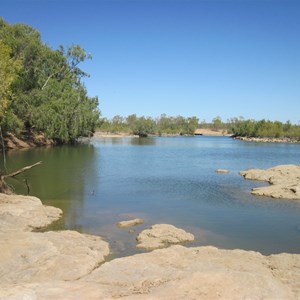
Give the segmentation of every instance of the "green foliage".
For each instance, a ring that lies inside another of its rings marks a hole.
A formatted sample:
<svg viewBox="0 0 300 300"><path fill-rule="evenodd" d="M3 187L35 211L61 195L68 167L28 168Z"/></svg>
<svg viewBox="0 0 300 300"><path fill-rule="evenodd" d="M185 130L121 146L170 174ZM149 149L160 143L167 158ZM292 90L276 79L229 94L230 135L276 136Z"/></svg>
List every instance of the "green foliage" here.
<svg viewBox="0 0 300 300"><path fill-rule="evenodd" d="M149 117L137 117L134 113L125 118L118 115L113 117L112 120L102 119L100 130L114 133L115 132L126 132L141 136L147 136L151 134L156 134L160 135L164 134L185 135L193 135L198 126L199 121L197 117L193 117L187 118L180 116L174 117L170 117L164 114L163 114L158 118L154 119Z"/></svg>
<svg viewBox="0 0 300 300"><path fill-rule="evenodd" d="M156 132L156 123L152 118L148 117L140 117L139 119L138 117L135 123L131 125L133 134L137 135L141 137L146 137L150 134L155 134Z"/></svg>
<svg viewBox="0 0 300 300"><path fill-rule="evenodd" d="M7 110L10 105L14 95L12 87L13 82L17 79L17 73L21 66L20 61L11 57L11 48L0 40L0 121L2 120Z"/></svg>
<svg viewBox="0 0 300 300"><path fill-rule="evenodd" d="M1 65L9 59L16 63L11 72L6 71L3 76L1 71L0 76L6 78L7 94L15 96L9 99L9 106L1 93L4 89L0 86L1 112L3 116L0 123L6 131L17 133L21 130L38 130L44 132L47 136L61 143L72 142L80 136L88 135L93 132L98 124L100 114L97 97L93 98L89 97L81 79L88 75L77 66L86 59L91 59L90 55L85 52L79 45L72 45L66 49L61 46L58 50L54 50L42 42L39 32L27 25L22 24L10 25L0 18L0 51Z"/></svg>
<svg viewBox="0 0 300 300"><path fill-rule="evenodd" d="M271 138L281 138L286 137L300 139L300 125L292 125L289 121L284 124L284 123L277 121L262 120L258 121L252 120L245 120L242 118L235 118L231 119L229 124L231 128L232 133L237 136L248 137L257 137L264 138L264 137Z"/></svg>
<svg viewBox="0 0 300 300"><path fill-rule="evenodd" d="M218 130L223 129L223 124L222 120L220 116L215 117L212 121L212 125L213 129Z"/></svg>

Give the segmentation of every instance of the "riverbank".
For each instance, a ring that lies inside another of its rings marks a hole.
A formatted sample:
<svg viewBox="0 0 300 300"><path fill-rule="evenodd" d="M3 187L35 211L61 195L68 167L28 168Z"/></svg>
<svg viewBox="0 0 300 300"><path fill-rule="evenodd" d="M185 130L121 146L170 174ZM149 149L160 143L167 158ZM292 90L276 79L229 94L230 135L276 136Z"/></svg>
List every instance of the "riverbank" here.
<svg viewBox="0 0 300 300"><path fill-rule="evenodd" d="M61 218L61 210L53 207L43 206L40 200L34 197L0 194L0 246L2 250L0 254L0 299L6 300L19 299L33 300L40 299L61 299L62 295L64 299L113 299L117 298L138 299L300 299L300 254L281 254L265 256L257 252L240 250L223 250L208 246L188 248L180 245L176 245L146 253L105 261L109 251L109 244L99 237L71 231L47 232L33 232Z"/></svg>
<svg viewBox="0 0 300 300"><path fill-rule="evenodd" d="M233 138L236 139L249 142L256 142L273 143L300 143L300 141L299 139L287 138L278 138L256 137L243 137L237 136Z"/></svg>
<svg viewBox="0 0 300 300"><path fill-rule="evenodd" d="M3 140L4 140L4 148L7 150L12 150L25 149L43 146L48 146L55 145L55 141L51 139L47 139L43 133L39 132L24 132L23 134L17 137L17 136L11 133L7 133ZM1 151L3 148L2 141L0 141L0 145Z"/></svg>
<svg viewBox="0 0 300 300"><path fill-rule="evenodd" d="M134 135L129 132L113 132L101 131L99 130L95 132L93 137L106 138L104 137L111 138L116 138L121 137L119 138L130 137L138 137L138 135ZM195 131L194 135L213 136L226 136L230 137L231 135L230 133L229 135L226 131L220 130L214 130L203 128L204 129L200 128ZM159 135L148 135L151 136L155 136L153 137L160 136L166 137L171 136L171 137L178 136L182 136L178 133L179 134L171 134L163 133Z"/></svg>

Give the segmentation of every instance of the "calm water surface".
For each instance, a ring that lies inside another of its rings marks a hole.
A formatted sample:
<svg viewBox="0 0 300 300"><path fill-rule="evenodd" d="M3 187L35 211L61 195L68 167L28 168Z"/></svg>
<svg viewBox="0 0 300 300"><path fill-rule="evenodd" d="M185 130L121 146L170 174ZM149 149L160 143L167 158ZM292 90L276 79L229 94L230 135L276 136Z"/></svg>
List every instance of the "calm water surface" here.
<svg viewBox="0 0 300 300"><path fill-rule="evenodd" d="M210 245L231 249L237 248L260 251L265 254L284 252L300 253L300 201L280 200L253 196L249 193L252 187L265 185L265 183L247 181L238 175L239 171L250 168L267 168L281 164L299 164L300 152L300 145L291 144L255 143L239 141L223 137L162 137L142 139L136 138L104 138L95 139L88 145L33 149L25 151L9 152L7 160L11 170L42 160L44 164L27 172L17 181L12 181L18 193L27 193L22 180L26 178L31 186L30 194L37 196L46 204L60 207L64 212L64 218L51 227L51 229L74 229L82 232L100 235L110 242L114 256L123 256L142 251L136 249L135 236L142 230L156 223L169 223L192 232L196 237L196 241L190 245ZM136 233L129 233L127 229L118 229L115 223L122 220L138 217L145 219L145 224L135 227ZM218 174L214 171L219 168L231 170L229 174Z"/></svg>

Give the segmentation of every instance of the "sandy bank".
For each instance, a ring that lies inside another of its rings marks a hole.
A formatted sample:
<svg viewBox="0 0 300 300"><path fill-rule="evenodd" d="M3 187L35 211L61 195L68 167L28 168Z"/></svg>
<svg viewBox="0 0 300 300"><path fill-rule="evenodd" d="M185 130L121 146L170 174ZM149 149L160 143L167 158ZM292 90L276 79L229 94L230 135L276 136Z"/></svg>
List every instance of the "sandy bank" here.
<svg viewBox="0 0 300 300"><path fill-rule="evenodd" d="M196 135L213 136L231 136L231 134L228 134L227 131L221 130L214 130L202 128L198 128L195 132Z"/></svg>
<svg viewBox="0 0 300 300"><path fill-rule="evenodd" d="M121 137L119 138L128 137L138 137L138 135L133 135L129 133L125 132L109 133L111 132L101 131L96 131L93 137L97 137L106 138L104 137L110 138L114 138ZM231 134L228 134L228 133L221 130L201 129L202 128L195 130L195 135L214 136L231 136ZM172 136L180 136L180 134L171 134L163 133L160 135L148 135L151 136L166 136L164 137Z"/></svg>
<svg viewBox="0 0 300 300"><path fill-rule="evenodd" d="M72 231L50 232L40 233L29 231L43 224L36 221L42 215L44 225L60 217L60 210L43 206L39 199L33 197L11 196L0 194L0 280L0 299L10 300L65 299L113 299L117 298L132 299L300 299L300 255L284 254L264 256L256 252L237 250L221 250L214 247L206 247L188 248L178 245L141 254L116 259L104 263L104 257L109 253L108 244L99 237L82 234ZM21 225L15 227L14 221L20 220Z"/></svg>
<svg viewBox="0 0 300 300"><path fill-rule="evenodd" d="M129 133L125 132L118 132L114 133L103 131L96 131L93 136L95 138L116 138L133 137L138 137L138 135L133 135Z"/></svg>

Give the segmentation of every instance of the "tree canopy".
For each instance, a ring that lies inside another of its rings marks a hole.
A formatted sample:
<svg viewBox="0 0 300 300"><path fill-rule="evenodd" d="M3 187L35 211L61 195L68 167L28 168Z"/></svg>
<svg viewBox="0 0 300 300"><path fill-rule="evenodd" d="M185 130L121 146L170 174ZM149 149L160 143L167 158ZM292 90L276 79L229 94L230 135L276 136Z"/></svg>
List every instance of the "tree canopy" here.
<svg viewBox="0 0 300 300"><path fill-rule="evenodd" d="M187 135L193 135L198 127L199 120L196 116L191 117L187 117L180 116L174 117L163 114L159 118L154 118L142 116L140 117L136 116L136 114L133 114L126 117L118 116L120 115L115 116L110 120L102 119L102 123L99 129L104 131L113 132L126 132L145 137L151 134L159 135L164 134Z"/></svg>
<svg viewBox="0 0 300 300"><path fill-rule="evenodd" d="M80 136L84 136L94 131L98 123L100 114L97 97L89 97L81 78L88 76L78 65L85 60L92 58L78 45L72 45L66 48L62 46L55 50L48 45L42 42L40 34L36 29L24 24L11 25L0 18L0 124L4 132L12 132L19 135L23 130L28 131L32 130L44 132L47 137L53 139L59 143L66 143L75 141Z"/></svg>

